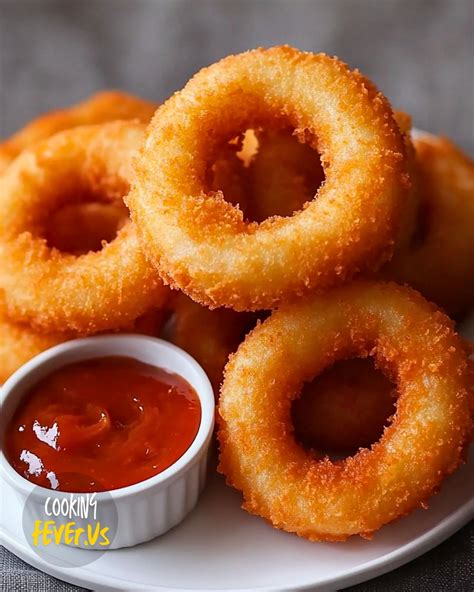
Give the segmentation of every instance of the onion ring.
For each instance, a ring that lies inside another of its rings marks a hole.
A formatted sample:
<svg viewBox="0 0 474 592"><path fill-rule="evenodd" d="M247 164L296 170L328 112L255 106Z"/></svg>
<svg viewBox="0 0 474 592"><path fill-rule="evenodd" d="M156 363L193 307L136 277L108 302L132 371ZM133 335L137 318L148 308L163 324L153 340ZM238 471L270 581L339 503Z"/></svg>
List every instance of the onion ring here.
<svg viewBox="0 0 474 592"><path fill-rule="evenodd" d="M351 453L362 447L368 447L379 439L383 432L384 426L394 412L395 396L394 385L379 371L373 366L370 359L359 359L341 360L325 371L313 381L305 385L299 398L294 401L292 409L292 419L296 437L306 448L333 453Z"/></svg>
<svg viewBox="0 0 474 592"><path fill-rule="evenodd" d="M313 540L343 540L352 535L369 536L383 525L403 516L419 506L426 507L426 501L439 487L444 477L453 472L463 460L472 427L469 392L471 377L464 345L454 332L450 320L413 290L393 284L360 281L325 294L282 307L249 334L227 365L219 405L220 471L226 475L228 483L244 493L244 509L263 517L277 527ZM395 415L379 442L349 458L333 462L326 457L317 459L295 442L291 420L291 403L303 384L340 358L373 355L377 364L397 384L398 398Z"/></svg>
<svg viewBox="0 0 474 592"><path fill-rule="evenodd" d="M102 123L115 120L126 120L135 119L147 124L156 110L158 105L118 91L107 91L96 94L80 104L64 109L47 113L35 119L6 141L0 144L0 174L13 159L22 151L60 131L83 125ZM52 231L46 237L49 245L63 251L78 255L101 249L103 241L111 242L128 217L128 210L121 201L114 204L94 203L80 203L68 204L51 218L48 224Z"/></svg>
<svg viewBox="0 0 474 592"><path fill-rule="evenodd" d="M399 251L382 271L383 277L411 285L454 317L461 317L474 303L474 161L470 159L458 148L447 139L426 135L415 138L416 160L419 174L420 204L417 232L408 248Z"/></svg>
<svg viewBox="0 0 474 592"><path fill-rule="evenodd" d="M43 234L43 228L50 213L66 203L94 199L113 203L128 191L132 155L143 139L143 125L131 122L115 122L96 126L78 127L58 134L22 153L8 168L0 180L0 287L4 293L7 316L19 322L24 322L44 331L71 331L88 334L127 326L135 319L151 308L159 308L167 297L168 292L142 254L134 226L128 221L113 241L105 245L100 252L76 256L48 247Z"/></svg>
<svg viewBox="0 0 474 592"><path fill-rule="evenodd" d="M377 269L391 254L398 219L405 197L407 182L405 147L388 102L357 72L351 72L339 61L324 55L305 54L287 46L267 50L256 50L227 58L200 72L180 91L159 108L148 129L147 141L136 164L136 179L127 201L148 256L166 283L183 291L194 300L211 307L226 306L240 311L269 308L313 289L325 289L349 279L361 269ZM325 167L326 181L308 207L290 218L272 218L259 224L245 222L241 211L225 201L223 195L204 192L207 162L212 160L217 146L247 129L257 129L267 125L292 127L320 153Z"/></svg>
<svg viewBox="0 0 474 592"><path fill-rule="evenodd" d="M0 174L4 171L11 161L19 155L23 150L31 147L35 144L59 132L79 126L103 123L115 120L125 120L136 119L143 123L148 123L156 110L158 105L119 91L105 91L94 95L85 101L71 107L47 113L35 119L7 140L0 144Z"/></svg>

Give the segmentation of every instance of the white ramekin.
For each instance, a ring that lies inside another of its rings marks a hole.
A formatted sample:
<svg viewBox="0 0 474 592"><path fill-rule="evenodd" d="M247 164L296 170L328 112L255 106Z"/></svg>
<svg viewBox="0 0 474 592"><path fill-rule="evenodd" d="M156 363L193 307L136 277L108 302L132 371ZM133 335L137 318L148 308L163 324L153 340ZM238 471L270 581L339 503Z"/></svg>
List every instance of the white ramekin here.
<svg viewBox="0 0 474 592"><path fill-rule="evenodd" d="M13 374L1 388L1 437L3 441L5 427L25 393L42 378L64 365L92 358L115 356L129 357L180 375L195 389L201 403L201 423L196 437L188 450L170 467L153 477L139 483L108 492L98 492L96 498L103 523L116 523L116 533L108 549L132 546L149 540L164 533L182 521L195 505L204 486L209 445L213 434L215 405L212 387L204 371L194 359L181 349L163 340L139 335L121 334L73 340L54 347L38 355ZM48 497L52 495L56 498L69 498L70 493L54 491L33 484L18 474L8 462L2 449L0 457L0 469L8 482L27 505L33 516L44 517L44 505Z"/></svg>

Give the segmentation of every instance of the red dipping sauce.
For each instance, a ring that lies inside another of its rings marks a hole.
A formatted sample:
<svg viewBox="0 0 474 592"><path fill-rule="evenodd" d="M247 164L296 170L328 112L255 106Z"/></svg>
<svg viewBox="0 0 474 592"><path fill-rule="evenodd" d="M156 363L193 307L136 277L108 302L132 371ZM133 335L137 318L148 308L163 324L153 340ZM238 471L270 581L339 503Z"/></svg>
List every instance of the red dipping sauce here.
<svg viewBox="0 0 474 592"><path fill-rule="evenodd" d="M43 379L26 394L7 427L4 448L7 459L18 473L33 483L52 489L69 492L96 492L116 489L140 482L161 472L179 459L187 450L195 438L201 421L201 407L197 394L184 378L161 369L124 356L88 360L65 366Z"/></svg>

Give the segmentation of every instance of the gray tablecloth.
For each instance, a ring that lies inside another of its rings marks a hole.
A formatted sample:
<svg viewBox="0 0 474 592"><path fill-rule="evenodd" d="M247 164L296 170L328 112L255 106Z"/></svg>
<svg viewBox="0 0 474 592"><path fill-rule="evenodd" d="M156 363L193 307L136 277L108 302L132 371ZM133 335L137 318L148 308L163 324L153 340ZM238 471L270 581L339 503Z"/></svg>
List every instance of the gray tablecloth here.
<svg viewBox="0 0 474 592"><path fill-rule="evenodd" d="M0 0L0 136L8 135L40 112L76 102L99 89L110 88L125 89L151 99L162 100L185 83L195 71L223 56L253 47L289 43L306 50L321 51L337 55L372 78L387 95L395 106L411 113L417 127L450 136L468 151L474 152L474 63L472 42L474 35L474 4L469 0L154 0ZM471 524L438 548L412 563L374 581L352 588L358 591L473 591L474 528ZM74 589L36 571L2 549L0 555L1 590L70 590Z"/></svg>

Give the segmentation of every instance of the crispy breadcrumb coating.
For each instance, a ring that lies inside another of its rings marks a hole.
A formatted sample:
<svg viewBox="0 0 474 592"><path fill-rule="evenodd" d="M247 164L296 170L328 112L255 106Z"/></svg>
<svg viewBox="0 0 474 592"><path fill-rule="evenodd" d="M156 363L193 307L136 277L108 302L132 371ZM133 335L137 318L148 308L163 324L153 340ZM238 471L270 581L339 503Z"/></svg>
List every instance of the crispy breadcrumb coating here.
<svg viewBox="0 0 474 592"><path fill-rule="evenodd" d="M199 72L187 85L159 108L148 129L146 142L137 161L133 189L126 198L148 257L157 268L164 281L202 304L212 307L225 306L241 311L268 308L314 289L323 290L348 280L362 269L377 269L391 254L409 183L405 144L388 102L363 76L334 58L306 53L287 47L278 47L267 50L259 49L229 57ZM261 128L291 127L321 154L326 179L316 198L302 211L289 218L271 218L259 224L245 221L241 210L228 203L222 193L204 192L208 162L215 160L215 148L247 129Z"/></svg>

